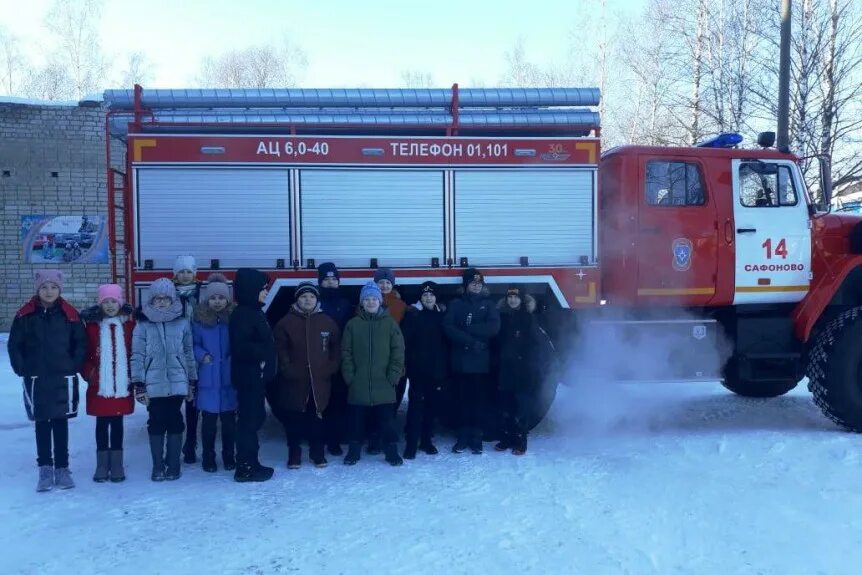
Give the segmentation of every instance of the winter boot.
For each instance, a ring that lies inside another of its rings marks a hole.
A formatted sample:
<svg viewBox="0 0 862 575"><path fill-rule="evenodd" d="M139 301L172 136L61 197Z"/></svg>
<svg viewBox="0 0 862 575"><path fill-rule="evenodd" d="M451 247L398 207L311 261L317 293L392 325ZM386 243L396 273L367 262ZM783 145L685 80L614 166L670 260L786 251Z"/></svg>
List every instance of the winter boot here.
<svg viewBox="0 0 862 575"><path fill-rule="evenodd" d="M403 459L398 455L397 450L397 446L394 444L387 444L384 449L385 453L385 458L386 462L393 466L398 466L403 465Z"/></svg>
<svg viewBox="0 0 862 575"><path fill-rule="evenodd" d="M202 470L209 473L213 473L217 471L216 457L214 451L209 451L205 448L202 453Z"/></svg>
<svg viewBox="0 0 862 575"><path fill-rule="evenodd" d="M263 466L258 463L240 463L237 467L234 476L235 482L263 482L272 478L274 472L273 468Z"/></svg>
<svg viewBox="0 0 862 575"><path fill-rule="evenodd" d="M123 450L119 449L120 450L111 450L109 453L110 481L115 483L122 482L126 479L124 471Z"/></svg>
<svg viewBox="0 0 862 575"><path fill-rule="evenodd" d="M380 434L374 433L369 436L368 441L367 449L366 450L369 455L379 455L382 451L382 442Z"/></svg>
<svg viewBox="0 0 862 575"><path fill-rule="evenodd" d="M216 429L208 430L205 425L202 434L202 467L205 472L212 473L217 471L215 448L216 435L215 430Z"/></svg>
<svg viewBox="0 0 862 575"><path fill-rule="evenodd" d="M474 429L471 438L470 443L470 447L472 454L479 455L483 453L482 434L481 430Z"/></svg>
<svg viewBox="0 0 862 575"><path fill-rule="evenodd" d="M501 452L506 451L513 447L512 437L505 433L501 435L500 441L494 446L495 451Z"/></svg>
<svg viewBox="0 0 862 575"><path fill-rule="evenodd" d="M435 455L439 453L438 449L435 446L430 438L426 438L428 439L424 439L420 442L419 449L429 455Z"/></svg>
<svg viewBox="0 0 862 575"><path fill-rule="evenodd" d="M417 441L414 439L407 438L404 453L403 455L404 459L412 460L416 458L417 450Z"/></svg>
<svg viewBox="0 0 862 575"><path fill-rule="evenodd" d="M232 471L236 470L235 447L235 419L229 419L226 426L225 420L222 420L221 438L222 440L222 457L225 470Z"/></svg>
<svg viewBox="0 0 862 575"><path fill-rule="evenodd" d="M343 461L344 465L354 465L360 460L361 454L361 445L357 443L350 443L348 447L348 451Z"/></svg>
<svg viewBox="0 0 862 575"><path fill-rule="evenodd" d="M323 443L319 444L315 444L310 446L310 458L314 465L318 468L323 468L327 467L328 463L325 457Z"/></svg>
<svg viewBox="0 0 862 575"><path fill-rule="evenodd" d="M234 454L233 450L228 451L224 450L222 454L224 469L228 471L234 471L236 468L235 454Z"/></svg>
<svg viewBox="0 0 862 575"><path fill-rule="evenodd" d="M110 469L109 452L106 450L97 451L97 466L92 481L101 483L107 481L109 477L109 467Z"/></svg>
<svg viewBox="0 0 862 575"><path fill-rule="evenodd" d="M180 461L183 437L181 433L169 434L167 436L167 445L165 462L166 466L165 479L171 481L179 479L181 475L181 468Z"/></svg>
<svg viewBox="0 0 862 575"><path fill-rule="evenodd" d="M55 468L54 473L54 482L57 488L62 489L68 489L76 487L73 480L72 481L71 473L67 466L63 468Z"/></svg>
<svg viewBox="0 0 862 575"><path fill-rule="evenodd" d="M165 439L164 435L159 434L157 435L149 435L151 454L153 465L151 480L159 482L165 480L165 472L164 449Z"/></svg>
<svg viewBox="0 0 862 575"><path fill-rule="evenodd" d="M37 485L37 492L44 492L52 490L54 486L54 471L52 466L39 466L39 477Z"/></svg>
<svg viewBox="0 0 862 575"><path fill-rule="evenodd" d="M459 429L458 438L455 444L452 449L453 453L461 454L469 448L469 443L467 439L470 430L464 429Z"/></svg>
<svg viewBox="0 0 862 575"><path fill-rule="evenodd" d="M527 450L527 434L520 434L515 441L511 452L515 455L524 455Z"/></svg>
<svg viewBox="0 0 862 575"><path fill-rule="evenodd" d="M329 453L333 456L342 456L344 453L343 449L339 443L335 442L331 442L328 446Z"/></svg>
<svg viewBox="0 0 862 575"><path fill-rule="evenodd" d="M301 467L302 451L301 446L289 446L289 453L287 465L288 469L298 469Z"/></svg>
<svg viewBox="0 0 862 575"><path fill-rule="evenodd" d="M255 461L254 465L254 472L255 476L259 478L260 481L264 481L268 480L272 478L274 474L274 468L262 465L259 461Z"/></svg>

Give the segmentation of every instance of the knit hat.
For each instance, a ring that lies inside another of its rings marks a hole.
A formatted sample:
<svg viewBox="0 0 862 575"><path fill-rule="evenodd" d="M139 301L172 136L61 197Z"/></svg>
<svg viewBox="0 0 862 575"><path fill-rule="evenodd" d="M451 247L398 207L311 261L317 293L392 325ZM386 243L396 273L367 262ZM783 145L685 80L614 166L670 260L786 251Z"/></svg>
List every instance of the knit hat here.
<svg viewBox="0 0 862 575"><path fill-rule="evenodd" d="M177 294L176 289L172 281L166 278L159 278L150 285L148 289L146 302L152 302L155 297L160 296L169 296L173 301L177 300Z"/></svg>
<svg viewBox="0 0 862 575"><path fill-rule="evenodd" d="M435 282L431 281L425 281L421 286L420 297L426 293L429 293L436 296L436 291L438 286Z"/></svg>
<svg viewBox="0 0 862 575"><path fill-rule="evenodd" d="M190 255L181 255L176 258L173 268L174 275L176 275L181 271L185 270L189 270L196 274L197 272L197 268L196 261L194 257Z"/></svg>
<svg viewBox="0 0 862 575"><path fill-rule="evenodd" d="M395 274L391 268L380 268L375 271L373 279L375 283L379 281L384 279L390 281L394 286L395 282Z"/></svg>
<svg viewBox="0 0 862 575"><path fill-rule="evenodd" d="M367 282L363 287L360 293L360 303L362 303L366 298L371 297L375 298L382 303L383 299L382 294L375 282Z"/></svg>
<svg viewBox="0 0 862 575"><path fill-rule="evenodd" d="M330 277L337 279L340 279L339 272L337 268L334 263L330 262L326 262L319 265L317 269L318 271L318 283L322 282L325 278Z"/></svg>
<svg viewBox="0 0 862 575"><path fill-rule="evenodd" d="M124 303L122 288L117 284L105 284L98 287L97 294L97 302L100 306L105 299L115 299L121 307Z"/></svg>
<svg viewBox="0 0 862 575"><path fill-rule="evenodd" d="M230 302L231 300L231 295L230 288L227 282L227 278L222 273L212 273L208 276L206 286L203 287L201 301L206 303L213 295L221 295Z"/></svg>
<svg viewBox="0 0 862 575"><path fill-rule="evenodd" d="M46 283L53 283L57 285L62 293L64 279L64 275L62 271L55 269L40 269L35 272L35 279L34 284L36 293Z"/></svg>
<svg viewBox="0 0 862 575"><path fill-rule="evenodd" d="M319 300L319 291L317 287L313 283L309 282L301 282L298 286L295 293L295 301L298 301L299 297L304 294L309 293L313 294Z"/></svg>
<svg viewBox="0 0 862 575"><path fill-rule="evenodd" d="M463 274L462 279L464 287L468 286L471 282L478 281L484 285L485 282L484 277L478 269L474 268L470 268L465 270Z"/></svg>

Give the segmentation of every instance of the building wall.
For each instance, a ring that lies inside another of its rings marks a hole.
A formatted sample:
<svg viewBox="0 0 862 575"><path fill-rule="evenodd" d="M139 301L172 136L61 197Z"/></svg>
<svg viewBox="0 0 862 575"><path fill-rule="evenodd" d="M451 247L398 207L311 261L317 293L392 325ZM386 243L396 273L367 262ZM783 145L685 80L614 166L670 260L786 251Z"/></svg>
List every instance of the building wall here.
<svg viewBox="0 0 862 575"><path fill-rule="evenodd" d="M0 331L8 331L17 309L34 294L33 277L35 269L53 267L61 269L67 277L63 296L79 309L93 303L97 286L111 281L111 264L54 263L50 264L25 264L21 236L22 216L37 215L97 215L107 219L107 194L104 139L104 111L98 108L12 104L0 103L0 226Z"/></svg>

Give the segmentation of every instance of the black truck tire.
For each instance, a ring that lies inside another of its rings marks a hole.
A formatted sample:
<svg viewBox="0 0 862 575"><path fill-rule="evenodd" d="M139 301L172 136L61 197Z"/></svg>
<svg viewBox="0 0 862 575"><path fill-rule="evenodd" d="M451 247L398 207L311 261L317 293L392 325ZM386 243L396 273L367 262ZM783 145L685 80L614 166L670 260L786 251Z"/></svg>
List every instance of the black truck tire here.
<svg viewBox="0 0 862 575"><path fill-rule="evenodd" d="M781 396L787 393L796 387L799 382L791 380L775 382L768 382L748 381L740 378L736 358L731 358L728 362L723 371L723 378L722 385L727 389L739 396L753 398L772 398Z"/></svg>
<svg viewBox="0 0 862 575"><path fill-rule="evenodd" d="M812 393L814 402L828 418L844 429L853 432L862 432L862 350L862 307L854 307L843 312L828 323L816 338L809 354L806 371L809 379L808 388Z"/></svg>

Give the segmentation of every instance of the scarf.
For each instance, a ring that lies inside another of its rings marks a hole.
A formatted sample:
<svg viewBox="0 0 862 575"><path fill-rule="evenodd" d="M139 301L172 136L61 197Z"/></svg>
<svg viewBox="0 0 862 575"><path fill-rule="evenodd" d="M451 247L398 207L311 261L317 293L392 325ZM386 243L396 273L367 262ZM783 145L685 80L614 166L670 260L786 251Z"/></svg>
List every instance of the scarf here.
<svg viewBox="0 0 862 575"><path fill-rule="evenodd" d="M118 317L107 318L100 322L100 363L98 396L106 398L121 398L129 396L128 367L128 358L122 320Z"/></svg>
<svg viewBox="0 0 862 575"><path fill-rule="evenodd" d="M172 321L181 316L183 311L183 307L179 298L175 298L167 309L162 310L157 308L150 302L143 304L142 309L143 313L148 320L154 323L162 323Z"/></svg>

